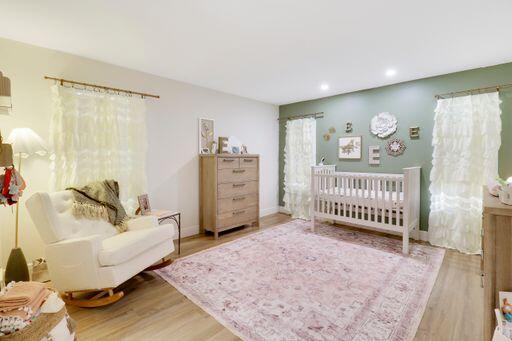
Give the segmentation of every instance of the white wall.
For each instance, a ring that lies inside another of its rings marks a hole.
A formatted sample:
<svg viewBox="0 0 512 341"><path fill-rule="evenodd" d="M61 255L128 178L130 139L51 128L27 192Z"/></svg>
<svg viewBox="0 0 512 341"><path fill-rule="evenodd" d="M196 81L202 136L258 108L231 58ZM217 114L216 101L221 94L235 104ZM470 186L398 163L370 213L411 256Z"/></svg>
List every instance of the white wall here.
<svg viewBox="0 0 512 341"><path fill-rule="evenodd" d="M127 69L55 51L6 40L0 38L0 71L12 81L13 113L10 117L0 115L0 129L5 139L12 128L26 126L31 128L47 141L51 108L50 87L53 82L42 79L46 75L157 94L162 98L147 100L147 123L149 146L147 164L149 193L152 207L182 211L182 225L187 235L198 232L198 117L215 118L216 135L224 136L235 135L247 145L250 153L261 154L260 206L262 215L278 212L278 110L275 106ZM48 190L49 167L48 158L35 157L24 162L22 173L27 183L25 199L35 192ZM20 216L20 243L29 262L35 258L43 255L43 244L24 207ZM14 243L14 210L0 206L0 248L1 264L5 265L9 251Z"/></svg>

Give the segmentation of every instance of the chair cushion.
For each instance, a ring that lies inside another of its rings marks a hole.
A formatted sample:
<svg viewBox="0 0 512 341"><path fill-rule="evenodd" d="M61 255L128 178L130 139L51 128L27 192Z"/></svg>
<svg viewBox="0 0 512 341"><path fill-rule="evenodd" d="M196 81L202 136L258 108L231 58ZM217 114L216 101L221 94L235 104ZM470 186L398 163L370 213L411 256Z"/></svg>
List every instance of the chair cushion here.
<svg viewBox="0 0 512 341"><path fill-rule="evenodd" d="M117 234L115 227L105 220L101 219L94 220L83 218L77 218L72 214L73 195L70 190L51 193L36 193L29 198L26 202L26 207L40 234L45 243L48 244L63 240L90 236L98 234L107 237Z"/></svg>
<svg viewBox="0 0 512 341"><path fill-rule="evenodd" d="M137 230L124 232L105 239L102 242L102 249L98 255L98 260L101 266L114 266L125 262L133 258L165 240L169 240L171 244L174 232L171 225L161 225L159 226Z"/></svg>

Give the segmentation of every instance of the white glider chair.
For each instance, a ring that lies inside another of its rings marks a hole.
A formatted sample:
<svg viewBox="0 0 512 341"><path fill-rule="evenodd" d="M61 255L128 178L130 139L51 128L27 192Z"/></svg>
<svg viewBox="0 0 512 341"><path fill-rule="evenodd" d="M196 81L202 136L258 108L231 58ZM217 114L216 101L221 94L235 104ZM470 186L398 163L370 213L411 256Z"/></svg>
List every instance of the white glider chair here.
<svg viewBox="0 0 512 341"><path fill-rule="evenodd" d="M171 260L164 260L174 249L173 238L175 234L175 226L170 224L159 225L155 216L143 216L128 220L128 231L120 233L107 221L101 220L77 219L72 214L73 195L71 191L61 191L53 193L36 193L25 202L28 211L46 245L45 250L49 273L54 287L61 292L66 303L83 307L95 307L114 303L124 296L123 291L114 290L121 284L142 271L155 269L170 264ZM73 297L78 293L95 292L99 292L88 299Z"/></svg>

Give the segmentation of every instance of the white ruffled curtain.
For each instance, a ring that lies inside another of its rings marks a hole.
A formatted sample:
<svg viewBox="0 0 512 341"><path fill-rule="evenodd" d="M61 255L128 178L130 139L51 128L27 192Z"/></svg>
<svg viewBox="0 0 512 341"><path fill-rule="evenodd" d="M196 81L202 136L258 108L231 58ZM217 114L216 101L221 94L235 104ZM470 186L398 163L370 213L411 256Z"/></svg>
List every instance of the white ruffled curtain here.
<svg viewBox="0 0 512 341"><path fill-rule="evenodd" d="M286 122L286 140L284 158L284 188L285 192L284 197L285 208L291 212L293 218L309 219L310 215L309 208L310 198L311 166L315 165L316 159L316 121L313 117L304 119L290 120Z"/></svg>
<svg viewBox="0 0 512 341"><path fill-rule="evenodd" d="M145 192L146 183L145 159L147 146L145 101L140 98L53 85L52 89L53 109L51 120L50 138L52 147L51 164L51 190L62 190L70 186L81 186L93 181L108 179L118 180L120 187L120 199L128 213L132 213L138 207L137 196Z"/></svg>
<svg viewBox="0 0 512 341"><path fill-rule="evenodd" d="M483 187L489 178L495 178L498 174L498 152L501 142L501 115L499 94L497 93L482 94L438 100L435 117L433 136L433 166L430 177L431 183L430 187L431 201L429 223L429 239L432 244L444 247L453 248L465 253L475 254L481 252L482 196Z"/></svg>

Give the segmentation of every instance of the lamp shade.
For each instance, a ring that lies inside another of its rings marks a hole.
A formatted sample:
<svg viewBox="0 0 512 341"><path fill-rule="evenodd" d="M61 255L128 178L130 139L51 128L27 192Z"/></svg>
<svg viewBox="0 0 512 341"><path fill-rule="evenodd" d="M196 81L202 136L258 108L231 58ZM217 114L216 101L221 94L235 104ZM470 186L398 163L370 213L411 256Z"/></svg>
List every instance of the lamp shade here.
<svg viewBox="0 0 512 341"><path fill-rule="evenodd" d="M35 133L32 129L28 128L16 128L13 129L6 142L12 145L13 150L15 154L21 155L22 158L26 158L32 155L36 154L41 155L45 155L47 152L46 144L45 143L40 136Z"/></svg>

